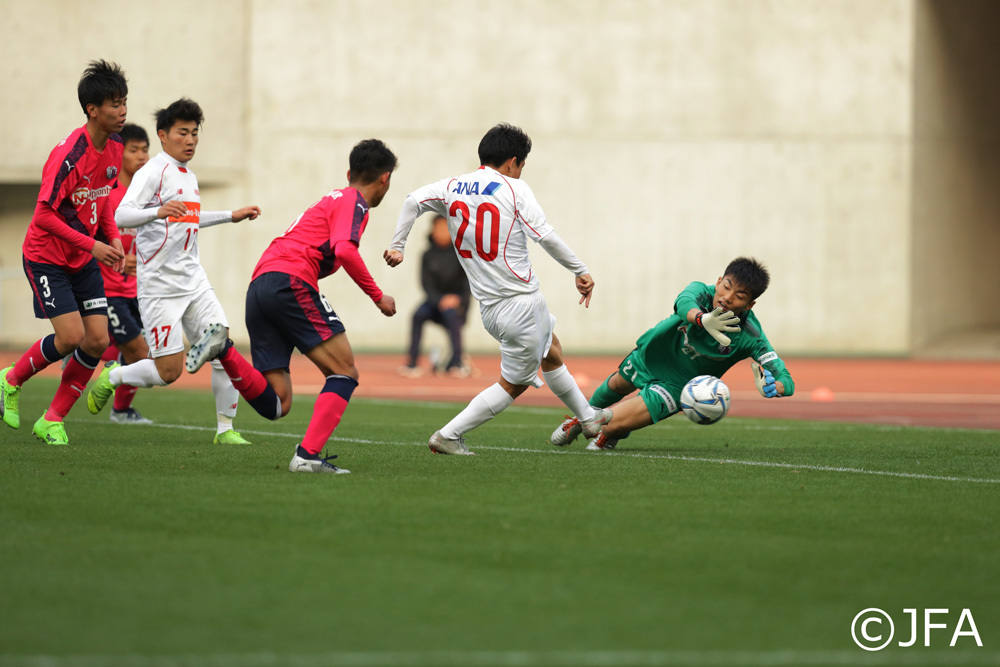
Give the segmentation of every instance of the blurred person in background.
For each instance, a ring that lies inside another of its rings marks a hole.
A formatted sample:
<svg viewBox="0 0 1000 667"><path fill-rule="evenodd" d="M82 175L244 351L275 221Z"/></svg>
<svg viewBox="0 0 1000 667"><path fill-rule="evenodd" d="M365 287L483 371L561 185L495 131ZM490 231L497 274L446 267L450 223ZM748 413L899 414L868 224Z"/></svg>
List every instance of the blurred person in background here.
<svg viewBox="0 0 1000 667"><path fill-rule="evenodd" d="M400 374L409 377L422 376L425 370L418 365L424 325L429 321L442 326L447 332L451 347L451 356L443 368L444 373L453 377L469 377L471 369L463 360L462 330L466 321L470 297L469 283L452 243L446 218L438 214L433 220L429 237L430 245L422 258L420 276L426 299L413 313L410 342L406 365L400 368ZM432 352L431 359L432 370L437 371L438 360Z"/></svg>

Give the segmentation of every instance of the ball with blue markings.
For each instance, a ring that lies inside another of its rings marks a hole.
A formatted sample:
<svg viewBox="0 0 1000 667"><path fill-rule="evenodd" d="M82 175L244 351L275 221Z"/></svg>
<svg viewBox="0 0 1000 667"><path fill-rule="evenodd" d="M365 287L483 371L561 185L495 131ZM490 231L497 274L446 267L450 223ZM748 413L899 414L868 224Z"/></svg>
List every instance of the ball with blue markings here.
<svg viewBox="0 0 1000 667"><path fill-rule="evenodd" d="M683 389L680 396L680 406L685 415L693 422L700 425L706 425L713 424L721 420L728 412L731 401L730 392L726 384L716 377L708 375L701 375L690 380Z"/></svg>

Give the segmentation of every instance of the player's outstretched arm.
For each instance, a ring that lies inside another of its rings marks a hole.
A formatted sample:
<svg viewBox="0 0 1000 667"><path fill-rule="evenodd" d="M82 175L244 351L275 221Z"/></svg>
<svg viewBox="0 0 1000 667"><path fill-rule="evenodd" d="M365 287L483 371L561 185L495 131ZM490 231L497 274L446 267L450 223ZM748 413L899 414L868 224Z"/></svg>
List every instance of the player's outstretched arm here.
<svg viewBox="0 0 1000 667"><path fill-rule="evenodd" d="M232 216L232 221L235 223L247 219L254 220L261 215L261 209L255 205L251 205L233 211Z"/></svg>
<svg viewBox="0 0 1000 667"><path fill-rule="evenodd" d="M579 303L585 305L585 308L589 308L589 305L595 284L595 283L590 273L586 273L575 278L576 288L581 295Z"/></svg>

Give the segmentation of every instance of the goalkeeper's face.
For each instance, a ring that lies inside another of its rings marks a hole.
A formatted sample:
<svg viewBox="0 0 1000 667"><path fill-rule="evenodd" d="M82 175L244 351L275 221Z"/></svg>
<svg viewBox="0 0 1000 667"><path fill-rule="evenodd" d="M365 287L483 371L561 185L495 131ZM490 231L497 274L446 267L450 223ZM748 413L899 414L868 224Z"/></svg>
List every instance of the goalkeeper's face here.
<svg viewBox="0 0 1000 667"><path fill-rule="evenodd" d="M721 307L738 315L751 309L755 302L751 297L750 292L742 285L738 283L730 276L726 275L718 279L713 303L714 307Z"/></svg>

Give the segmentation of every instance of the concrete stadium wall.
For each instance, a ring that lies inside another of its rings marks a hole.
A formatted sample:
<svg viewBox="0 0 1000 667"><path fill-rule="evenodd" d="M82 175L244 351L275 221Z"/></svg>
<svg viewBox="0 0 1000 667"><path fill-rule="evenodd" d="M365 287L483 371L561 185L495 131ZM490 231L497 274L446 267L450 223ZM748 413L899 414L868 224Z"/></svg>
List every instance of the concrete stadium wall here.
<svg viewBox="0 0 1000 667"><path fill-rule="evenodd" d="M1000 278L1000 88L997 83L1000 66L1000 3L989 0L924 0L917 5L915 51L914 138L912 328L914 350L931 356L1000 356L1000 300L996 297Z"/></svg>
<svg viewBox="0 0 1000 667"><path fill-rule="evenodd" d="M907 354L912 337L872 325L872 312L885 322L911 322L912 96L915 6L912 0L680 0L676 2L573 0L486 2L453 0L172 2L168 14L153 4L130 4L111 29L100 15L121 10L119 2L6 1L0 37L4 91L0 112L0 231L5 242L0 250L0 344L22 345L50 329L26 316L30 295L20 270L19 247L45 157L56 142L84 120L75 99L76 80L88 59L103 57L123 63L130 80L130 119L151 129L150 112L183 94L199 100L208 116L195 162L206 210L258 203L265 213L258 222L212 228L201 237L202 258L239 341L246 341L242 298L253 266L266 244L325 192L346 184L347 154L356 141L373 136L384 139L401 159L388 197L373 215L360 249L377 282L397 300L400 314L389 320L340 272L321 284L359 349L404 349L410 314L421 298L417 273L427 226L414 227L404 265L390 271L381 261L404 196L418 185L476 168L478 140L491 125L504 120L524 127L535 143L524 174L558 232L590 267L598 286L589 312L577 306L571 276L538 248L531 253L563 343L569 351L628 352L637 336L671 312L673 296L692 280L714 281L731 258L746 253L762 259L772 270L772 286L756 306L771 340L781 352ZM474 315L467 338L475 350L496 349Z"/></svg>

